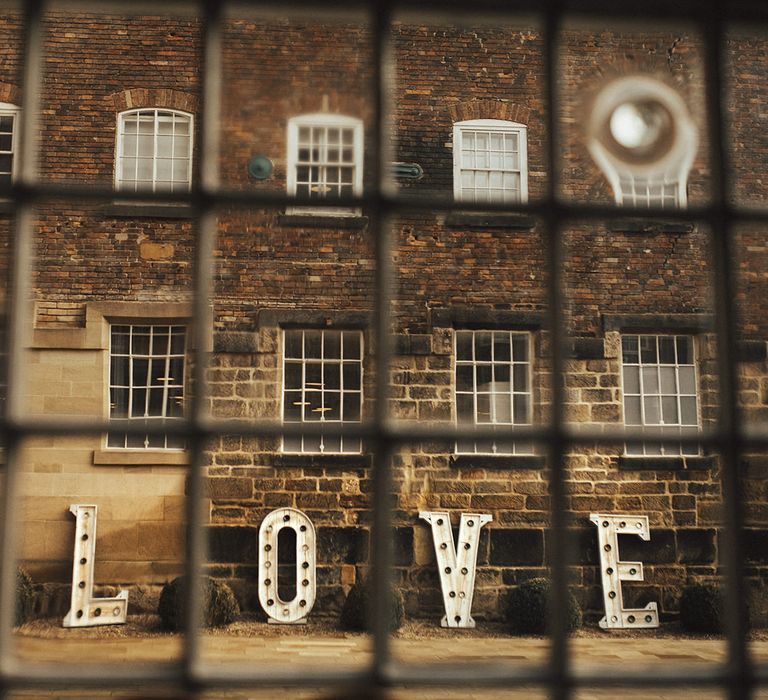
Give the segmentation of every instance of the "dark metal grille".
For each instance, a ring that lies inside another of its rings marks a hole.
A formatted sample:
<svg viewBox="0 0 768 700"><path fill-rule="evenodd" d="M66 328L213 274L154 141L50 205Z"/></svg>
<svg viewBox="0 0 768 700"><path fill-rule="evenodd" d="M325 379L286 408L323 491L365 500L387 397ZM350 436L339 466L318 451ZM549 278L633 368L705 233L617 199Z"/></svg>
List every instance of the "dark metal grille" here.
<svg viewBox="0 0 768 700"><path fill-rule="evenodd" d="M724 39L729 22L768 20L761 3L709 2L652 2L619 4L584 0L571 7L558 2L476 2L470 9L502 17L511 11L532 13L542 27L545 49L545 89L548 135L546 197L536 202L514 206L483 203L482 210L517 211L540 217L546 227L549 316L547 326L551 339L552 409L545 424L515 430L515 440L532 441L546 451L551 489L552 573L553 586L551 648L547 662L540 665L493 664L482 668L459 664L441 672L392 661L385 592L392 561L389 499L393 449L404 442L432 438L454 440L463 436L454 429L394 424L387 412L387 370L391 356L392 218L397 212L452 209L451 201L420 201L392 193L387 185L386 116L390 21L402 4L386 0L339 3L325 10L353 8L367 12L373 36L375 147L367 155L377 182L364 196L334 199L328 206L365 207L371 216L376 262L376 306L374 334L377 350L375 412L369 423L340 428L260 422L247 424L211 420L206 411L206 336L211 325L211 270L218 206L283 206L290 203L323 206L316 201L222 190L217 173L223 4L212 0L190 7L204 19L204 48L201 179L190 191L162 195L162 200L188 203L196 211L195 320L192 329L194 392L188 417L178 425L157 427L162 434L184 436L190 455L187 501L188 520L186 568L189 575L201 572L205 557L202 505L203 450L208 438L231 433L256 436L344 435L348 439L364 438L374 454L374 504L373 557L376 605L373 614L373 661L361 672L316 671L277 673L252 661L245 666L213 667L205 664L199 651L200 591L191 587L181 663L135 666L20 665L13 655L14 566L21 441L30 436L58 434L105 434L110 425L90 420L27 419L22 406L24 333L33 256L34 206L52 197L105 202L147 200L147 193L39 184L36 167L39 145L30 137L20 145L20 176L11 188L15 218L8 342L8 394L3 425L6 455L2 529L2 585L0 589L0 689L62 686L89 687L170 684L192 692L259 685L317 687L342 685L374 689L393 685L542 686L556 698L568 698L577 687L630 686L706 686L722 688L731 699L751 697L756 683L768 683L768 668L750 662L743 605L745 594L738 463L742 450L768 447L766 432L745 432L736 405L733 226L737 222L766 223L766 211L745 211L734 206L729 197L729 168L722 100ZM711 204L662 214L681 222L707 222L711 233L711 263L715 272L720 401L717 428L687 440L720 453L725 507L724 559L727 587L727 662L684 671L675 666L573 668L565 627L567 565L565 451L571 445L638 439L640 433L618 429L610 433L575 430L564 422L562 377L564 354L562 270L564 253L560 235L569 220L631 217L637 211L565 202L559 196L558 49L557 39L565 18L575 15L598 20L606 16L695 21L706 40L706 82L712 190ZM25 41L24 45L22 134L37 134L42 77L42 1L23 2ZM421 2L418 6L448 18L469 8L459 2ZM120 3L77 2L76 6L93 12L120 9ZM492 439L496 433L480 428L471 435L476 439ZM308 9L317 12L316 3L306 3ZM134 434L147 434L144 424Z"/></svg>

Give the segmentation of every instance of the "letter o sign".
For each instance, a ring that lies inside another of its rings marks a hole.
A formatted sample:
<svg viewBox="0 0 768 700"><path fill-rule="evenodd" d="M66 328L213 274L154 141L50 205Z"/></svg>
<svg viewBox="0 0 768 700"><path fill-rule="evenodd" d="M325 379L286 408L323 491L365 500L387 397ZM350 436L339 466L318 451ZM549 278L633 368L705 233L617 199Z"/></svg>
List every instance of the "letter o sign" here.
<svg viewBox="0 0 768 700"><path fill-rule="evenodd" d="M260 604L268 617L268 622L286 624L306 622L306 618L316 601L316 539L314 526L306 514L294 508L280 508L269 513L262 522L259 532L259 572L258 591ZM283 601L278 594L278 535L283 528L292 528L296 536L295 566L296 586L296 596L290 601Z"/></svg>

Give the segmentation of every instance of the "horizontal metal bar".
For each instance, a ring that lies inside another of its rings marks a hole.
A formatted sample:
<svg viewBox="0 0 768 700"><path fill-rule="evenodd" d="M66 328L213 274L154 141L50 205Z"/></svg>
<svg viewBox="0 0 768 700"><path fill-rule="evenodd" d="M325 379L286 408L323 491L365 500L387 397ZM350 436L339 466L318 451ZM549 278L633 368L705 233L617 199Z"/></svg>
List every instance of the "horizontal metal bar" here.
<svg viewBox="0 0 768 700"><path fill-rule="evenodd" d="M491 0L472 0L470 10L465 0L400 0L392 3L394 10L429 10L438 12L443 17L462 16L475 17L484 12L508 17L518 13L553 13L594 18L603 22L610 18L639 20L682 21L689 22L708 11L709 5L696 0L677 0L674 4L664 0L644 0L641 8L635 3L624 3L607 0ZM105 12L160 14L155 6L140 1L134 11L134 2L120 2L116 0L59 0L58 6L92 12L105 8ZM326 0L319 9L316 0L288 0L279 4L284 15L295 9L307 9L313 11L316 17L325 17L327 13L349 10L363 11L370 6L370 0ZM768 10L762 0L732 0L719 3L718 8L723 21L768 21ZM274 0L238 0L238 2L227 3L227 7L247 9L275 8ZM186 8L195 9L200 4L192 0L184 1L176 0L170 3L170 11L163 5L162 14L166 15L180 12Z"/></svg>
<svg viewBox="0 0 768 700"><path fill-rule="evenodd" d="M615 428L600 428L582 427L577 423L567 424L558 433L547 425L522 427L481 425L461 427L451 423L426 425L415 422L391 420L380 430L371 424L283 423L272 421L219 420L213 419L193 422L180 420L164 424L160 421L148 421L139 426L131 426L95 419L41 418L28 421L6 421L4 431L27 437L69 434L85 435L118 432L130 435L163 434L175 436L203 435L210 437L232 434L257 437L294 436L344 436L352 438L372 439L378 437L402 443L413 440L438 440L512 438L516 440L545 442L556 438L574 444L629 442L669 442L715 448L730 440L733 433L747 447L768 447L768 428L760 426L734 433L704 429L700 433L680 436L665 434L658 430L627 428L617 424Z"/></svg>
<svg viewBox="0 0 768 700"><path fill-rule="evenodd" d="M7 686L19 688L75 686L80 687L116 687L181 682L183 675L181 664L141 663L79 664L75 667L67 664L32 664L25 660L7 669L2 676ZM552 683L552 676L549 664L483 662L413 665L394 661L382 667L383 678L379 680L386 685L455 686L499 687ZM192 683L201 688L242 688L256 686L371 686L376 683L366 665L360 669L309 669L300 673L295 666L260 668L252 663L214 664L203 660L193 668ZM660 664L648 665L580 664L576 661L564 681L567 685L597 688L631 686L651 688L656 687L726 685L733 680L726 665L718 664ZM756 680L765 682L765 665L756 673Z"/></svg>
<svg viewBox="0 0 768 700"><path fill-rule="evenodd" d="M519 204L457 202L447 193L416 195L409 193L381 194L373 192L362 196L319 201L320 200L271 192L246 192L225 189L194 189L186 193L169 193L161 195L150 193L116 191L108 188L79 185L42 184L29 187L18 183L0 192L0 197L8 196L7 206L12 207L26 202L45 203L57 199L66 199L70 205L73 198L88 202L117 203L141 205L166 204L189 205L193 210L197 207L282 208L293 206L311 206L318 209L351 208L380 208L391 213L448 212L511 213L543 218L554 215L561 220L580 220L608 219L618 222L640 218L644 221L702 223L724 217L736 222L748 222L763 223L768 221L768 207L729 204L694 206L682 209L641 208L611 204L592 204L588 202L560 200L553 204L545 200ZM110 216L96 212L100 216Z"/></svg>

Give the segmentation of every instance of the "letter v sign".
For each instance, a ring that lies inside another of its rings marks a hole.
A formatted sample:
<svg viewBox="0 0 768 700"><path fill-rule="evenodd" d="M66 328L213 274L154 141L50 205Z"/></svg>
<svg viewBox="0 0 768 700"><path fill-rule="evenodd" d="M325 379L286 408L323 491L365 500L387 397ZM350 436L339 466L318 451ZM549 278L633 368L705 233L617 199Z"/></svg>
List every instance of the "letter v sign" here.
<svg viewBox="0 0 768 700"><path fill-rule="evenodd" d="M454 545L453 533L448 512L422 511L418 516L431 524L432 533L446 614L441 621L441 626L456 628L475 628L475 621L470 615L473 597L480 530L482 526L493 520L490 514L461 513L458 550Z"/></svg>

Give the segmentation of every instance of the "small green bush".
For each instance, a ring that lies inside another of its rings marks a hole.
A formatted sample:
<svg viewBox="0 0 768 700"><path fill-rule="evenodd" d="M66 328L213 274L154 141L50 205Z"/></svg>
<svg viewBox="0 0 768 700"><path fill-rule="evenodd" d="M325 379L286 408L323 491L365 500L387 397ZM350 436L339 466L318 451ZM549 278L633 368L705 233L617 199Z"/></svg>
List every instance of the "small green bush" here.
<svg viewBox="0 0 768 700"><path fill-rule="evenodd" d="M341 629L349 631L370 631L369 623L370 619L370 610L372 598L372 584L367 580L355 582L350 591L340 612L339 624ZM404 604L402 595L399 590L391 589L389 631L398 630L402 625L404 616Z"/></svg>
<svg viewBox="0 0 768 700"><path fill-rule="evenodd" d="M723 620L723 591L719 586L709 583L701 583L685 585L680 602L680 619L682 628L686 631L695 633L716 634L722 632Z"/></svg>
<svg viewBox="0 0 768 700"><path fill-rule="evenodd" d="M239 605L231 589L227 584L208 577L204 577L203 598L205 606L203 616L203 624L207 627L222 626L232 623L240 613ZM183 627L184 615L183 611L186 582L185 577L178 577L163 586L158 605L158 612L163 628L172 631L179 631Z"/></svg>
<svg viewBox="0 0 768 700"><path fill-rule="evenodd" d="M550 580L543 578L535 578L521 584L511 592L508 603L507 612L507 621L512 632L527 634L544 634L548 631ZM580 627L582 623L582 611L573 594L569 592L567 600L567 631L572 631Z"/></svg>
<svg viewBox="0 0 768 700"><path fill-rule="evenodd" d="M16 597L15 624L20 625L25 623L32 617L34 602L34 586L31 577L24 569L19 567L16 573Z"/></svg>

